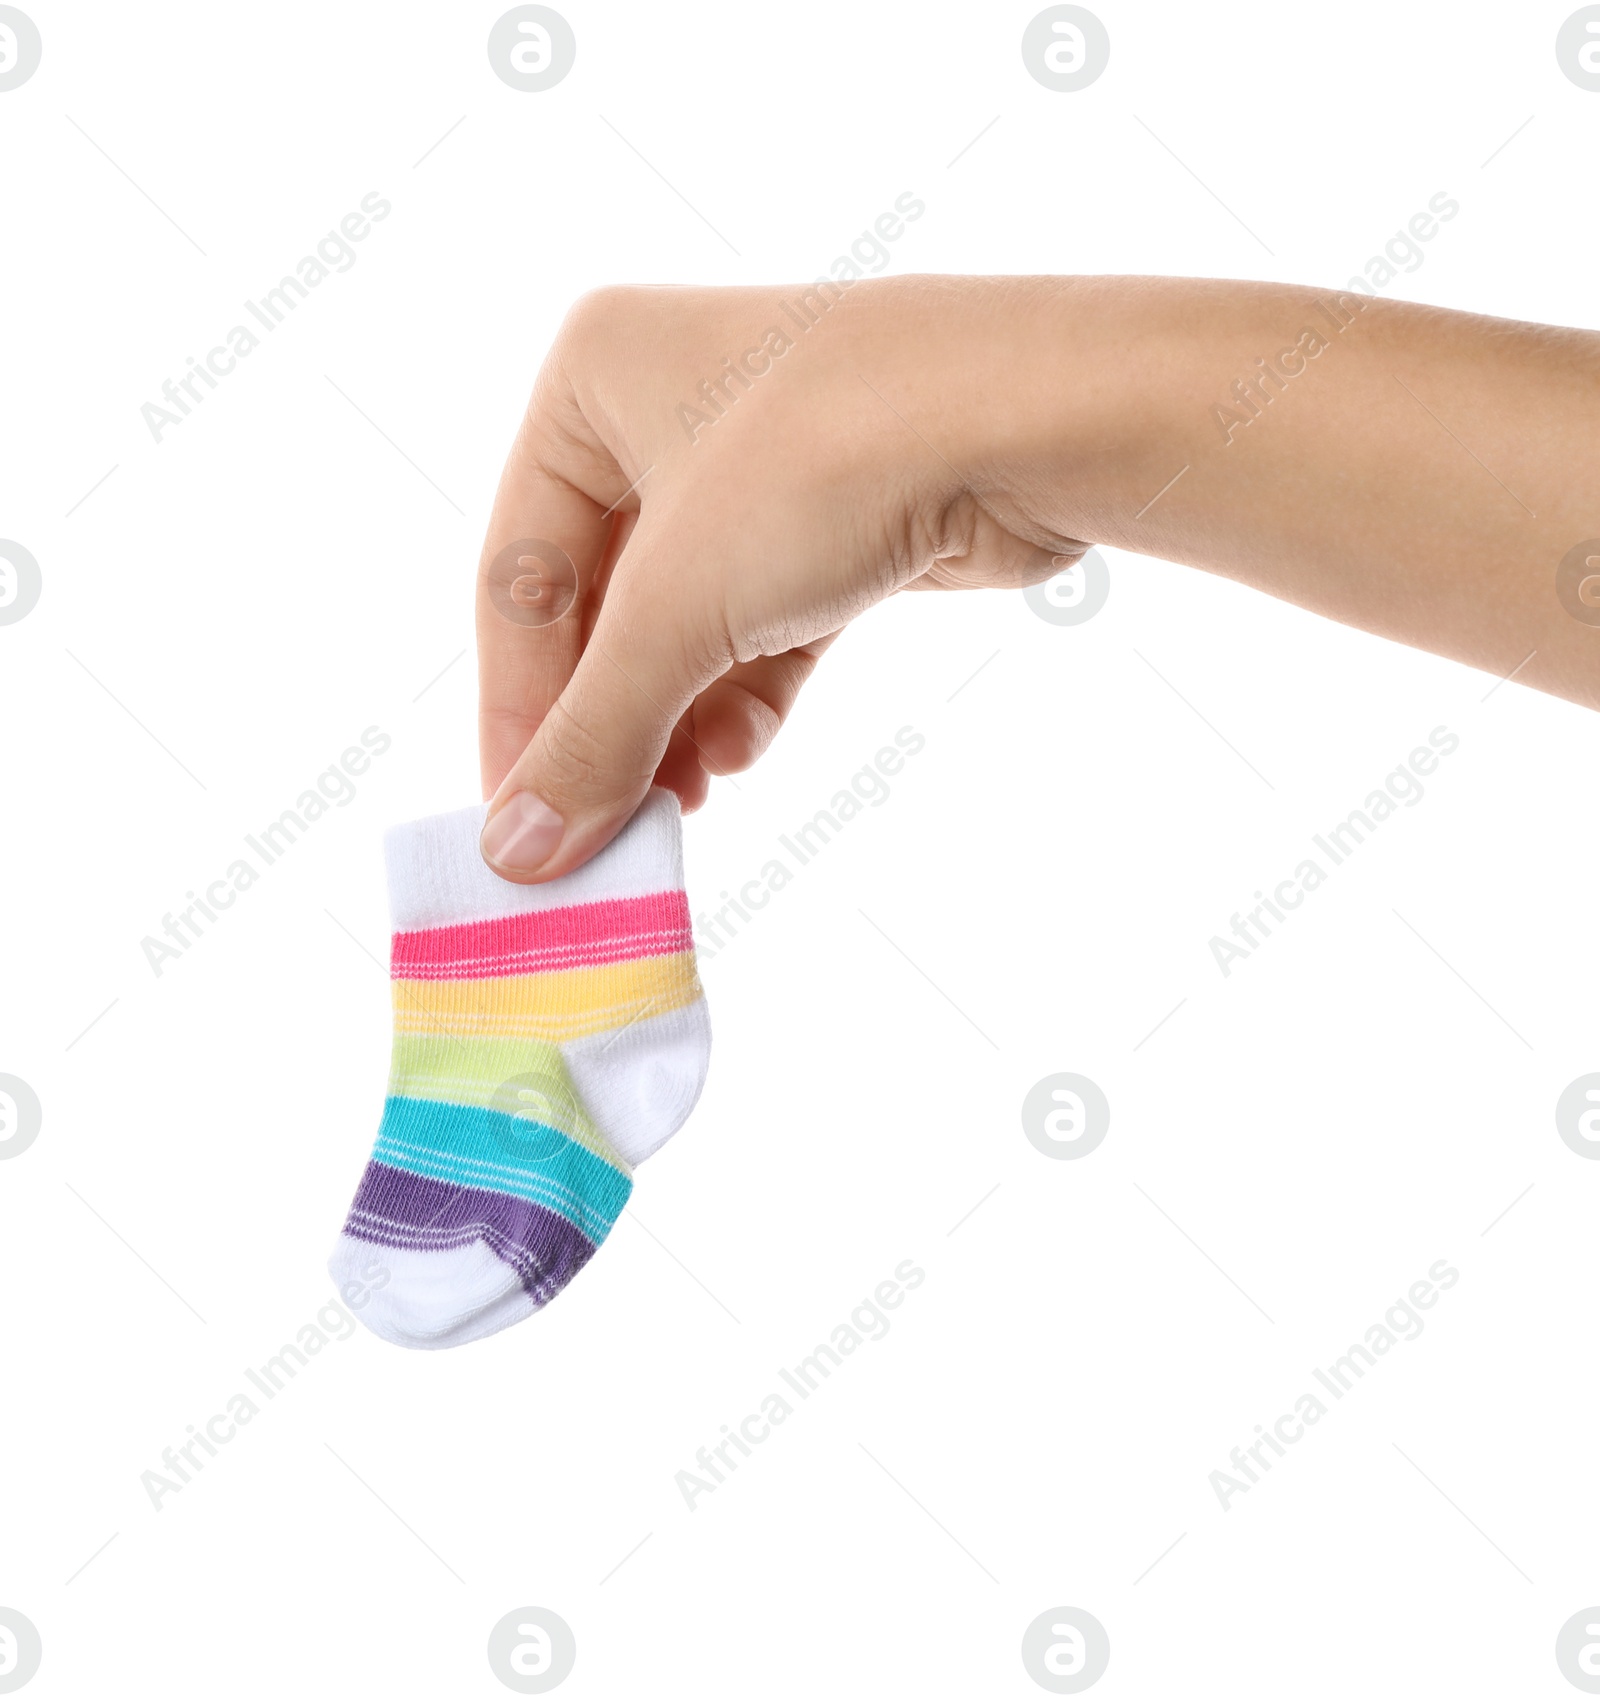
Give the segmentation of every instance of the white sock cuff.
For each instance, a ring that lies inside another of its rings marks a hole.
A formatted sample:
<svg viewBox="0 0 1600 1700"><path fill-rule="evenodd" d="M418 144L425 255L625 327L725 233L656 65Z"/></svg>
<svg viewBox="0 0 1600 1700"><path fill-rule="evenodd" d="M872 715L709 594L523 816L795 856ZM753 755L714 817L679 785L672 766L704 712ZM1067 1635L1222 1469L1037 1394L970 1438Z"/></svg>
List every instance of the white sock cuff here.
<svg viewBox="0 0 1600 1700"><path fill-rule="evenodd" d="M479 840L487 814L487 803L399 825L386 832L385 849L392 929L401 933L662 891L684 889L681 812L675 793L654 787L621 833L584 865L551 884L523 885L503 880L488 867L479 853Z"/></svg>

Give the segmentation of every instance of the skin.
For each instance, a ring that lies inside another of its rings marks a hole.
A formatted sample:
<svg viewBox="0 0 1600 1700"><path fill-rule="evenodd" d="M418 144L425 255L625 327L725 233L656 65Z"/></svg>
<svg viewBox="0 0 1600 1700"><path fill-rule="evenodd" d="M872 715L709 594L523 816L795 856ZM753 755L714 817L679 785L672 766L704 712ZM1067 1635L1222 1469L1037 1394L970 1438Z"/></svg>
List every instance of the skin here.
<svg viewBox="0 0 1600 1700"><path fill-rule="evenodd" d="M1600 627L1570 613L1556 592L1557 567L1577 543L1600 536L1600 334L1286 285L1154 278L912 277L865 281L811 302L806 332L784 310L810 288L604 289L575 304L544 363L499 485L480 564L477 619L486 861L502 877L529 884L566 874L610 841L655 782L697 808L713 775L747 768L768 748L828 645L857 614L902 589L1010 589L1051 578L1096 543L1206 569L1340 621L1600 709ZM774 325L794 344L741 387L723 358L759 348ZM509 546L530 538L557 546L534 559ZM715 407L700 385L722 381Z"/></svg>

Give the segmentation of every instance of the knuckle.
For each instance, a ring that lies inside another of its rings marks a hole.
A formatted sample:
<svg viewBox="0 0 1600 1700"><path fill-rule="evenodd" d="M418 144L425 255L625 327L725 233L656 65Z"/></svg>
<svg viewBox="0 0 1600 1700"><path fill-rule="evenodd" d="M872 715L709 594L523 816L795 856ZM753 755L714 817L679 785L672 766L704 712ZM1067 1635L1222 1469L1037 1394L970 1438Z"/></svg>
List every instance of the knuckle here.
<svg viewBox="0 0 1600 1700"><path fill-rule="evenodd" d="M544 754L559 774L563 788L584 792L600 789L607 777L608 767L604 743L580 721L563 701L558 700L544 720L539 735Z"/></svg>
<svg viewBox="0 0 1600 1700"><path fill-rule="evenodd" d="M532 723L530 714L508 706L485 706L480 708L478 716L480 735L485 737L518 736L524 746L531 735Z"/></svg>
<svg viewBox="0 0 1600 1700"><path fill-rule="evenodd" d="M554 782L547 788L575 801L604 799L618 792L650 782L655 764L642 762L637 751L618 747L585 723L564 700L558 700L542 723L539 735L541 753Z"/></svg>
<svg viewBox="0 0 1600 1700"><path fill-rule="evenodd" d="M619 322L631 313L633 304L639 292L635 288L624 285L603 285L585 292L576 299L569 309L561 328L560 339L563 343L585 346L594 338L612 333Z"/></svg>

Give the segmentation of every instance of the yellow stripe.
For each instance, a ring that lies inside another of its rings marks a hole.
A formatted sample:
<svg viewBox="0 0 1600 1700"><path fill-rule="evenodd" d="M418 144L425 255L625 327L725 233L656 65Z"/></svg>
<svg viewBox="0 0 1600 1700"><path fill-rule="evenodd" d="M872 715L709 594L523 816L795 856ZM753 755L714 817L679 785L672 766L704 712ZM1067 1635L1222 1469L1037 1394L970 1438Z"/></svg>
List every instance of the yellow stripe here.
<svg viewBox="0 0 1600 1700"><path fill-rule="evenodd" d="M690 1004L702 995L691 951L609 965L530 975L464 980L394 980L391 985L396 1027L398 1033L518 1038L557 1044L616 1028Z"/></svg>

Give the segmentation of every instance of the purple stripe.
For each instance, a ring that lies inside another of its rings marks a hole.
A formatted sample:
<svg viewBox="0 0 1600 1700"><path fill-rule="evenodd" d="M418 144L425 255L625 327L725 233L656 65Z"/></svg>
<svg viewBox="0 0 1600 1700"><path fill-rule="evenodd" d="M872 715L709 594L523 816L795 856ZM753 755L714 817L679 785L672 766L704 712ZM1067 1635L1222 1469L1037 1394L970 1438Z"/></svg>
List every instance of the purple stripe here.
<svg viewBox="0 0 1600 1700"><path fill-rule="evenodd" d="M481 1240L515 1271L535 1304L547 1303L579 1272L596 1250L594 1243L561 1215L535 1203L495 1191L465 1187L404 1171L372 1160L363 1175L343 1232L356 1239L408 1249L448 1249Z"/></svg>

